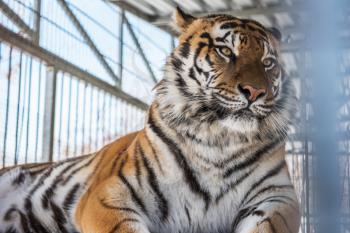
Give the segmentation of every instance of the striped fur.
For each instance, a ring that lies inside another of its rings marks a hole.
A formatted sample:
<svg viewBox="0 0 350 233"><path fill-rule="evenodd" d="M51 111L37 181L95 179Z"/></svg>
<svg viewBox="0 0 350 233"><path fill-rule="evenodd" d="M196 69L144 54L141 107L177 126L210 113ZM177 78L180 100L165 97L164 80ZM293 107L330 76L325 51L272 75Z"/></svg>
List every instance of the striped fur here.
<svg viewBox="0 0 350 233"><path fill-rule="evenodd" d="M110 233L254 233L294 233L298 231L300 217L297 200L288 172L284 157L285 153L284 147L288 125L293 114L293 90L280 65L277 37L274 30L267 29L255 21L238 19L227 15L213 15L197 19L178 10L175 18L181 32L178 46L169 57L166 65L164 79L155 87L156 95L149 110L145 127L139 131L125 136L104 147L96 153L56 163L25 165L0 170L0 232L35 233L61 232ZM250 103L238 86L246 83L266 90L265 95Z"/></svg>

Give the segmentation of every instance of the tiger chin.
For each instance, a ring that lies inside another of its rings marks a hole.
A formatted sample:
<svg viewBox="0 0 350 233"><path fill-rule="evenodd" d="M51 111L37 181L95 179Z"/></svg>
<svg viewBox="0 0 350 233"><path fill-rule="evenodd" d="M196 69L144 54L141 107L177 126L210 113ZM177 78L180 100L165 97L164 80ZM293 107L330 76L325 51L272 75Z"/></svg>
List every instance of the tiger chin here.
<svg viewBox="0 0 350 233"><path fill-rule="evenodd" d="M55 163L25 165L7 168L0 171L0 232L43 233L56 232L111 233L298 233L300 218L298 202L285 161L285 145L287 129L294 112L295 100L293 88L282 68L279 47L281 34L275 29L267 28L253 20L241 19L228 15L212 15L196 18L177 9L174 17L179 34L179 44L167 59L164 77L155 88L155 96L148 112L145 128L118 139L95 153Z"/></svg>

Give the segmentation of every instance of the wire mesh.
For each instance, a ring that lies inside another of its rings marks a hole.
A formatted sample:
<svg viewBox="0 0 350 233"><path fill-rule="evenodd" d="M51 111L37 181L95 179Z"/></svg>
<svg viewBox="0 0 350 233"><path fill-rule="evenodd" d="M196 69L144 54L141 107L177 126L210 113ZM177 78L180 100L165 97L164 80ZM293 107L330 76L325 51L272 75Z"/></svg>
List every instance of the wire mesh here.
<svg viewBox="0 0 350 233"><path fill-rule="evenodd" d="M95 151L112 140L129 132L142 128L144 111L121 100L115 96L70 75L59 71L57 75L55 114L53 160L58 160ZM0 146L1 156L0 167L26 163L41 162L42 143L44 122L43 117L45 113L44 105L45 89L45 78L47 66L38 60L4 43L0 43L0 84L1 88L0 97L0 133L1 142Z"/></svg>

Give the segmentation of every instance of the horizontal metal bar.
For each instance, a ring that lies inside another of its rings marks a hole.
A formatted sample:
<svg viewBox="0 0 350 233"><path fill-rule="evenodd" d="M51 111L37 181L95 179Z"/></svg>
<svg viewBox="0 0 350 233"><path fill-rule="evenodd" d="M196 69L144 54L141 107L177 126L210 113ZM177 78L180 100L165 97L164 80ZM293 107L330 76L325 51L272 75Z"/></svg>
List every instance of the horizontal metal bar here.
<svg viewBox="0 0 350 233"><path fill-rule="evenodd" d="M119 88L111 85L90 73L85 71L71 63L63 59L41 47L22 37L12 31L1 25L0 26L0 40L1 40L20 49L29 54L42 60L48 64L53 66L59 70L66 72L87 83L92 85L117 97L143 110L148 110L148 105L136 98L131 96L123 91Z"/></svg>
<svg viewBox="0 0 350 233"><path fill-rule="evenodd" d="M131 4L125 1L115 0L111 0L109 1L115 4L121 8L143 19L148 22L156 19L156 17L155 15L151 15L146 13L139 9L135 7Z"/></svg>
<svg viewBox="0 0 350 233"><path fill-rule="evenodd" d="M265 15L267 16L285 12L290 13L299 13L303 11L302 7L301 6L296 4L297 5L290 6L280 5L265 7L236 10L227 10L229 11L221 10L217 11L199 12L188 12L191 14L196 17L199 17L204 16L210 14L227 14L232 15L238 17L248 17L256 15ZM150 22L159 27L168 31L170 30L169 27L170 23L172 19L171 15L168 15L164 16L160 16L149 20L149 23Z"/></svg>
<svg viewBox="0 0 350 233"><path fill-rule="evenodd" d="M15 12L2 0L0 0L0 9L10 20L31 38L34 34L34 31L28 26L26 22L24 22L20 16Z"/></svg>

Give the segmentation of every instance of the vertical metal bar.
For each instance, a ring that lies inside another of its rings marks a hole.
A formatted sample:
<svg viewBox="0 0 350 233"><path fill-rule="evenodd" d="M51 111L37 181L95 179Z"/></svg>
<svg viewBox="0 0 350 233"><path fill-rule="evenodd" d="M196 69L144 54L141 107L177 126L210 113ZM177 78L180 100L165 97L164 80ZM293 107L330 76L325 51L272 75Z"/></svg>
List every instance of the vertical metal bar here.
<svg viewBox="0 0 350 233"><path fill-rule="evenodd" d="M35 14L34 27L33 42L38 45L39 45L40 41L40 37L41 19L41 0L35 0L34 6L35 8Z"/></svg>
<svg viewBox="0 0 350 233"><path fill-rule="evenodd" d="M24 77L23 90L23 94L22 92L23 99L23 103L21 107L21 112L20 129L20 134L18 140L18 144L20 148L22 144L23 129L24 125L25 111L27 91L27 76L28 60L29 57L25 55L24 70L23 79ZM18 154L19 157L22 154ZM16 162L20 159L18 157L18 159ZM17 163L14 164L17 165Z"/></svg>
<svg viewBox="0 0 350 233"><path fill-rule="evenodd" d="M124 134L127 134L128 132L128 111L129 113L128 108L128 104L126 103L124 103L124 111L125 109L124 114L124 127L125 129Z"/></svg>
<svg viewBox="0 0 350 233"><path fill-rule="evenodd" d="M83 98L83 102L82 119L82 135L81 154L84 154L85 152L85 120L86 104L86 94L87 88L88 86L86 82L84 82L84 87Z"/></svg>
<svg viewBox="0 0 350 233"><path fill-rule="evenodd" d="M63 96L64 86L64 75L65 74L61 73L60 84L60 94L59 92L60 99L59 114L58 131L58 158L60 158L62 152L61 147L62 149L62 125L63 107L63 100L64 94Z"/></svg>
<svg viewBox="0 0 350 233"><path fill-rule="evenodd" d="M7 75L7 97L6 102L5 121L5 128L3 144L3 167L5 166L6 161L7 143L8 125L9 112L10 96L11 83L12 65L12 56L13 50L12 45L9 50L8 72Z"/></svg>
<svg viewBox="0 0 350 233"><path fill-rule="evenodd" d="M310 40L312 65L311 69L313 93L312 103L313 111L313 119L311 123L313 147L313 152L316 159L314 176L316 199L316 233L340 233L340 187L338 147L339 138L337 132L337 113L339 109L339 91L340 77L337 68L338 64L338 49L339 41L337 40L338 30L337 24L338 18L341 14L340 1L326 0L328 1L311 0L308 15L309 19L318 19L316 20L310 20L311 29L306 32Z"/></svg>
<svg viewBox="0 0 350 233"><path fill-rule="evenodd" d="M76 91L76 101L75 99L76 103L75 116L75 120L74 137L74 154L76 157L77 153L77 147L78 139L77 141L78 135L78 120L79 104L79 80L75 80L77 81L76 86L77 84Z"/></svg>
<svg viewBox="0 0 350 233"><path fill-rule="evenodd" d="M125 25L126 25L131 36L144 62L148 71L149 71L151 77L154 83L156 83L158 82L156 78L148 60L141 46L133 29L130 23L125 15L124 14L124 19Z"/></svg>
<svg viewBox="0 0 350 233"><path fill-rule="evenodd" d="M41 84L42 80L41 76L42 72L42 64L40 61L39 67L38 84L38 91L37 106L36 123L36 129L35 138L36 140L34 154L35 158L34 161L37 162L38 148L39 137L39 133L40 115L40 111L41 103L40 105L41 93Z"/></svg>
<svg viewBox="0 0 350 233"><path fill-rule="evenodd" d="M89 153L92 149L92 124L93 108L93 99L94 101L93 94L93 88L91 85L90 92L90 99L89 108L90 106L89 113L89 141L88 146L89 144Z"/></svg>
<svg viewBox="0 0 350 233"><path fill-rule="evenodd" d="M19 134L18 136L19 130L19 120L20 112L21 98L22 74L22 62L23 54L21 50L20 55L19 69L18 80L18 85L17 102L16 119L16 123L15 142L15 149L14 164L17 164L18 162L18 141Z"/></svg>
<svg viewBox="0 0 350 233"><path fill-rule="evenodd" d="M28 109L27 113L26 130L26 136L25 153L25 163L29 162L28 161L28 157L29 141L30 120L31 108L31 100L32 82L32 71L33 59L34 58L30 57L29 68L29 74L28 91Z"/></svg>
<svg viewBox="0 0 350 233"><path fill-rule="evenodd" d="M120 133L119 135L119 119L118 121L119 113L118 115L119 111L119 99L116 99L115 102L115 111L114 109L115 113L115 136L119 137Z"/></svg>
<svg viewBox="0 0 350 233"><path fill-rule="evenodd" d="M66 157L69 157L70 137L70 129L71 123L70 125L71 116L70 118L71 112L71 105L72 87L72 78L73 77L69 76L69 83L68 100L68 106L67 121L66 144L66 148L65 153Z"/></svg>
<svg viewBox="0 0 350 233"><path fill-rule="evenodd" d="M97 107L97 116L96 123L96 127L95 131L96 129L95 136L96 134L95 143L95 148L96 150L99 146L99 131L100 115L100 107L99 109L100 101L100 93L101 92L97 91L97 101L96 99L97 103L96 105Z"/></svg>
<svg viewBox="0 0 350 233"><path fill-rule="evenodd" d="M119 44L119 80L119 84L120 88L122 85L123 75L123 71L124 57L123 59L124 51L124 17L125 13L123 9L122 9L120 13L119 26L119 39L120 37Z"/></svg>
<svg viewBox="0 0 350 233"><path fill-rule="evenodd" d="M109 114L108 125L107 130L108 128L108 142L111 141L112 137L112 126L113 128L112 121L112 111L114 111L114 109L112 109L112 95L109 94L109 99L108 114Z"/></svg>
<svg viewBox="0 0 350 233"><path fill-rule="evenodd" d="M106 133L105 129L106 119L106 93L104 92L102 92L103 96L102 102L103 100L102 109L102 118L101 120L102 124L101 131L102 139L102 143L105 144L106 140Z"/></svg>
<svg viewBox="0 0 350 233"><path fill-rule="evenodd" d="M45 96L43 124L43 137L42 156L41 161L52 161L53 159L54 132L55 120L55 115L56 93L57 75L57 71L53 66L48 66L46 72Z"/></svg>

